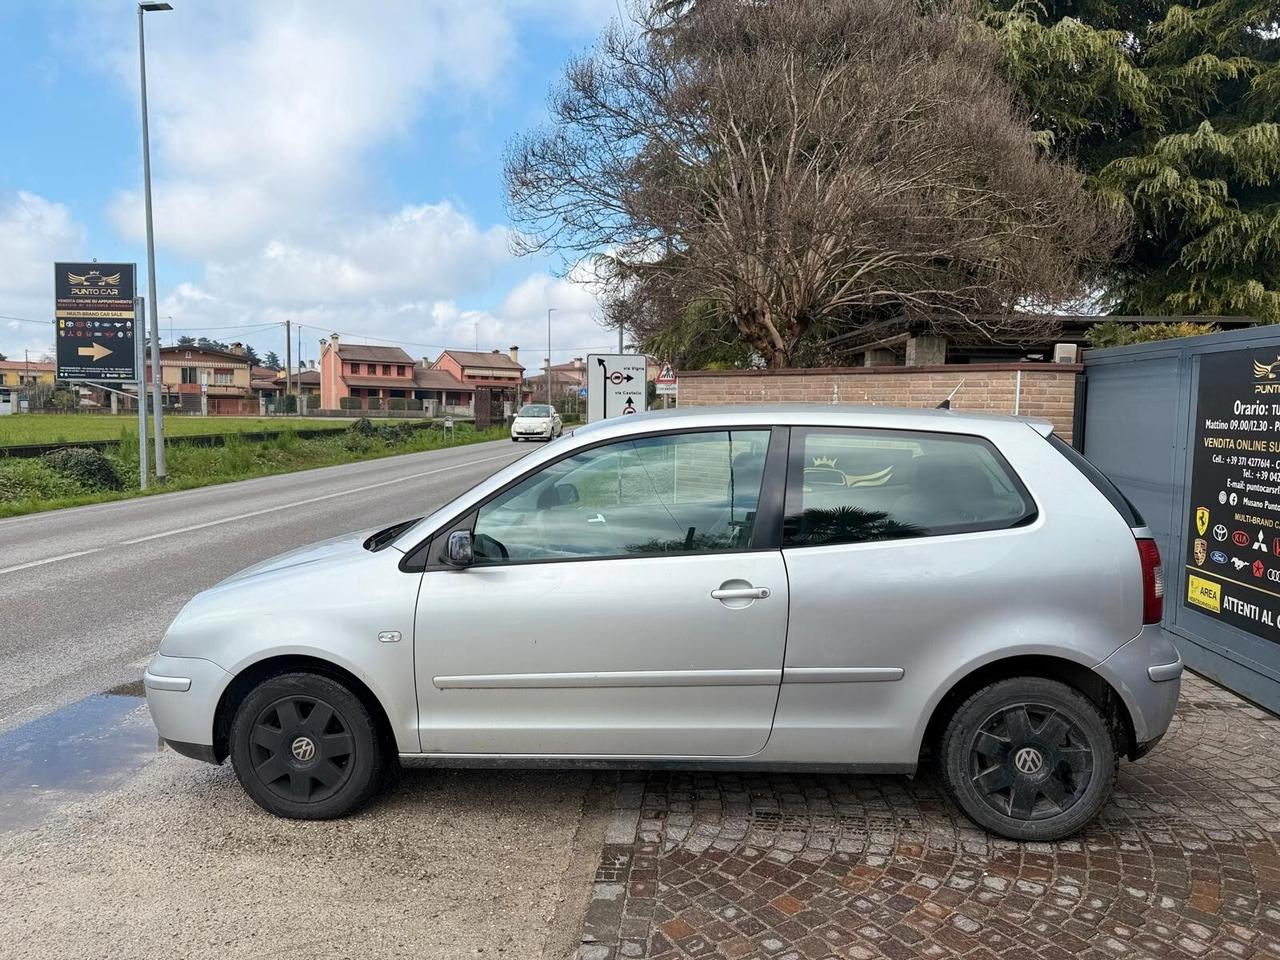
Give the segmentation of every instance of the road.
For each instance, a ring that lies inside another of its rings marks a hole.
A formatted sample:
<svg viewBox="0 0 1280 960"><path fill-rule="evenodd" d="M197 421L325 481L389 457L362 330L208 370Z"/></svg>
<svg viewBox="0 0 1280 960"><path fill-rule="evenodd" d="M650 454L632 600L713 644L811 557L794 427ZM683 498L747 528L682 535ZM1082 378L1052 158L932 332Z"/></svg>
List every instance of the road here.
<svg viewBox="0 0 1280 960"><path fill-rule="evenodd" d="M139 662L155 651L165 628L189 597L251 563L320 539L423 515L531 449L500 441L293 473L174 493L0 520L0 611L4 611L0 640L0 733L84 696L139 677Z"/></svg>
<svg viewBox="0 0 1280 960"><path fill-rule="evenodd" d="M191 958L329 956L447 960L480 954L561 960L575 953L612 802L608 785L596 775L558 771L405 771L397 789L383 792L355 816L327 823L287 821L264 814L241 790L230 767L199 764L158 746L137 679L168 623L190 596L247 565L308 542L422 515L530 450L498 441L0 521L0 858L0 887L9 893L0 921L4 955L32 960L177 955Z"/></svg>

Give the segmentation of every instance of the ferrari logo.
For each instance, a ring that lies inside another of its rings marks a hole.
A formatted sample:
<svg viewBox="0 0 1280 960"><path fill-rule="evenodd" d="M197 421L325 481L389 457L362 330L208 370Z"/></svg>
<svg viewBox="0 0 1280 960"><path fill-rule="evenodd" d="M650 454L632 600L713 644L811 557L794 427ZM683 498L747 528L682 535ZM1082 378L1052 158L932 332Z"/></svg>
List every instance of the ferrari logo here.
<svg viewBox="0 0 1280 960"><path fill-rule="evenodd" d="M1205 507L1197 507L1195 513L1195 519L1197 531L1202 537L1208 528L1209 522L1209 509Z"/></svg>

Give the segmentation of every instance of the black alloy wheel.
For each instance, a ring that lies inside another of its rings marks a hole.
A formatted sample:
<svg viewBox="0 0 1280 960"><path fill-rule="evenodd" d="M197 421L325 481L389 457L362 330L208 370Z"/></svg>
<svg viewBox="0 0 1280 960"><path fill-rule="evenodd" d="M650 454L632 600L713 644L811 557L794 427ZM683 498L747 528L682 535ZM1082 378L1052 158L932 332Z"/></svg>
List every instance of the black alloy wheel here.
<svg viewBox="0 0 1280 960"><path fill-rule="evenodd" d="M1038 820L1060 815L1073 807L1087 792L1093 769L1093 754L1086 737L1077 724L1053 707L1045 704L1023 703L997 709L973 734L970 753L970 776L976 791L992 809L1004 815L1022 820Z"/></svg>
<svg viewBox="0 0 1280 960"><path fill-rule="evenodd" d="M950 717L942 737L938 758L942 785L953 801L975 823L993 832L1015 840L1046 841L1059 839L1077 832L1096 816L1111 793L1119 760L1111 724L1093 701L1066 683L1035 677L1018 677L996 682L970 695Z"/></svg>
<svg viewBox="0 0 1280 960"><path fill-rule="evenodd" d="M250 752L253 773L267 789L282 799L298 802L318 802L334 796L348 780L354 760L354 741L344 718L329 704L313 697L290 695L275 701L264 708L255 720L250 735Z"/></svg>
<svg viewBox="0 0 1280 960"><path fill-rule="evenodd" d="M366 801L381 782L386 782L388 760L367 707L346 686L327 676L310 673L290 673L270 677L253 689L240 705L233 720L230 742L233 765L243 787L260 806L281 816L303 819L325 819L344 815Z"/></svg>

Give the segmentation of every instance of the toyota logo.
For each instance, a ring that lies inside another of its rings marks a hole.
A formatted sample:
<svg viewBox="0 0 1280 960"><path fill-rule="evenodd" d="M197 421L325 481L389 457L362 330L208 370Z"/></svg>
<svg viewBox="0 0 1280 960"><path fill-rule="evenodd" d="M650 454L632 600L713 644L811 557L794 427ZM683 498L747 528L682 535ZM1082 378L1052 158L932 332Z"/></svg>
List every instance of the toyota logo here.
<svg viewBox="0 0 1280 960"><path fill-rule="evenodd" d="M314 742L309 738L305 736L300 736L293 741L291 747L291 751L295 759L301 762L305 762L311 760L315 755L316 750Z"/></svg>
<svg viewBox="0 0 1280 960"><path fill-rule="evenodd" d="M1032 747L1024 747L1015 752L1014 763L1019 772L1030 775L1039 772L1043 765L1043 758L1040 752Z"/></svg>

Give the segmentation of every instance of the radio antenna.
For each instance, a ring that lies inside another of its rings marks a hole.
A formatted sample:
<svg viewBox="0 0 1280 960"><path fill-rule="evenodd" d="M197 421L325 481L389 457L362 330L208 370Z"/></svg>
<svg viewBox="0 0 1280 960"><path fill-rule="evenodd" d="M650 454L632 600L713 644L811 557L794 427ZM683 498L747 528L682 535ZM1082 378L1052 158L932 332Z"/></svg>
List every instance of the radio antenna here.
<svg viewBox="0 0 1280 960"><path fill-rule="evenodd" d="M951 409L951 404L952 400L959 391L965 382L965 378L961 378L960 382L957 385L946 398L938 404L936 409L940 409L947 410Z"/></svg>

